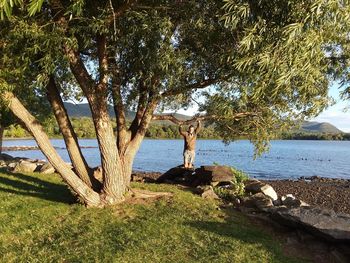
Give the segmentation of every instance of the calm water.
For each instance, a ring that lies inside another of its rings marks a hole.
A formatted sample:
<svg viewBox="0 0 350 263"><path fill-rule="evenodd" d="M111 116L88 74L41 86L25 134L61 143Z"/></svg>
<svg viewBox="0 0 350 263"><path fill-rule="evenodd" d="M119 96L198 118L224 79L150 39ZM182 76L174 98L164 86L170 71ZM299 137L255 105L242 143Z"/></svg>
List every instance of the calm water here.
<svg viewBox="0 0 350 263"><path fill-rule="evenodd" d="M350 179L350 141L273 141L269 152L254 161L253 156L253 146L247 141L237 141L227 146L218 140L198 140L197 145L196 166L203 165L210 165L216 163L234 166L257 178L271 178L275 179L294 178L298 178L301 176L311 176L316 175L326 177L334 177ZM156 171L163 172L182 163L183 140L144 140L134 162L134 170L147 171ZM97 148L83 149L83 153L91 166L96 166L101 162ZM10 155L27 157L35 159L45 159L40 151L25 151L21 152L8 152ZM35 140L10 140L4 142L4 146L36 146ZM81 146L97 146L96 140L89 140L85 139L80 141ZM60 147L64 147L63 140L53 138L52 142L54 146ZM66 150L57 150L66 162L70 162Z"/></svg>

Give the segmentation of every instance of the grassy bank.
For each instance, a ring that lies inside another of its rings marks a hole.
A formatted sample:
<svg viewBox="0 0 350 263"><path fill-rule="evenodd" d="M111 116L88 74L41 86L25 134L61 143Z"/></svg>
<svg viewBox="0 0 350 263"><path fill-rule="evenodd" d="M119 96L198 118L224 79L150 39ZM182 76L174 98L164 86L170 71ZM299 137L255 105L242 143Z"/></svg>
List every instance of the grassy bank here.
<svg viewBox="0 0 350 263"><path fill-rule="evenodd" d="M228 211L218 210L215 202L202 199L190 193L169 185L136 184L135 187L144 188L154 191L167 191L175 193L172 198L163 199L150 203L126 203L117 207L102 209L87 209L77 204L71 204L75 200L56 175L22 174L10 174L0 170L0 262L7 262L285 262L301 262L301 260L288 258L283 255L280 244L262 230L252 225L240 214L232 210Z"/></svg>

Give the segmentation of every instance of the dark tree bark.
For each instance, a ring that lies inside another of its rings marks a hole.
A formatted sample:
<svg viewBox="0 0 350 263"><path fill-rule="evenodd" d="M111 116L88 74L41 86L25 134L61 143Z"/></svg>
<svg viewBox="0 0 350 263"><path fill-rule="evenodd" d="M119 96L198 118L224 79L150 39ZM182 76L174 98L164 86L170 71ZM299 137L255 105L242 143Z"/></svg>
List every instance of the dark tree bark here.
<svg viewBox="0 0 350 263"><path fill-rule="evenodd" d="M4 126L0 125L0 155L2 152L3 141L4 131L5 130Z"/></svg>
<svg viewBox="0 0 350 263"><path fill-rule="evenodd" d="M83 182L89 186L95 188L93 189L98 190L102 187L100 183L93 175L93 171L88 165L81 151L76 134L69 118L63 102L58 88L56 84L53 76L50 76L49 81L47 85L47 96L59 127L64 139L67 150L71 161L75 171L79 177Z"/></svg>

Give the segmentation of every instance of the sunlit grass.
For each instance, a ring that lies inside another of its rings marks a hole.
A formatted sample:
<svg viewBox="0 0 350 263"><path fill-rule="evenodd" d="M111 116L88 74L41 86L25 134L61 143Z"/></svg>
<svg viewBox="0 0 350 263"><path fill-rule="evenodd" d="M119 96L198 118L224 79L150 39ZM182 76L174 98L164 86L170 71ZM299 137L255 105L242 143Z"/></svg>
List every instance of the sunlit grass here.
<svg viewBox="0 0 350 263"><path fill-rule="evenodd" d="M218 210L215 202L202 199L189 192L168 185L136 184L133 186L154 191L167 191L175 193L173 197L146 204L125 204L104 209L87 209L80 205L74 203L74 199L57 175L21 174L10 174L3 171L0 174L0 262L302 262L283 256L280 245L267 234L251 225L238 212Z"/></svg>

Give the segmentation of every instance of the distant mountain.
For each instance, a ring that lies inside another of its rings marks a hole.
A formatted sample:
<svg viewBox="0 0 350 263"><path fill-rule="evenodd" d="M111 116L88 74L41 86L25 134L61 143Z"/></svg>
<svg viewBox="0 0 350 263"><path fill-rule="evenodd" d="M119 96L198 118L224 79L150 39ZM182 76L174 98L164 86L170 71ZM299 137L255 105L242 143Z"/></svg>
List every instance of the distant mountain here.
<svg viewBox="0 0 350 263"><path fill-rule="evenodd" d="M333 125L325 122L321 123L317 122L305 121L302 125L300 130L298 131L320 133L327 133L336 134L343 132ZM65 102L65 106L70 117L91 117L91 112L88 104L86 103L76 104ZM177 119L182 120L187 120L191 118L191 116L175 113L174 115ZM126 118L131 121L135 116L135 112L131 111L126 111ZM168 121L156 121L156 123L166 125L170 125L174 123ZM111 117L116 117L112 106L109 106L109 113Z"/></svg>
<svg viewBox="0 0 350 263"><path fill-rule="evenodd" d="M343 133L343 132L333 125L329 123L325 122L320 123L318 122L305 121L302 125L301 128L301 130L306 132L325 133L336 134Z"/></svg>
<svg viewBox="0 0 350 263"><path fill-rule="evenodd" d="M68 102L65 102L64 104L66 108L69 115L69 116L74 117L91 117L91 112L88 104L84 103L76 104ZM190 116L176 113L174 115L177 119L182 120L187 120L193 117ZM128 120L132 120L135 116L135 112L131 111L127 111L126 113L126 117ZM108 107L109 114L113 119L116 115L112 106ZM169 121L156 121L157 123L162 124L168 124L166 125L173 124L173 123Z"/></svg>
<svg viewBox="0 0 350 263"><path fill-rule="evenodd" d="M73 104L75 103L65 102L64 104L69 116L74 117L91 117L91 112L88 104L87 103ZM126 114L127 119L133 119L135 115L135 113L131 111L127 111ZM114 110L112 106L110 106L108 107L109 115L114 118L115 116Z"/></svg>

